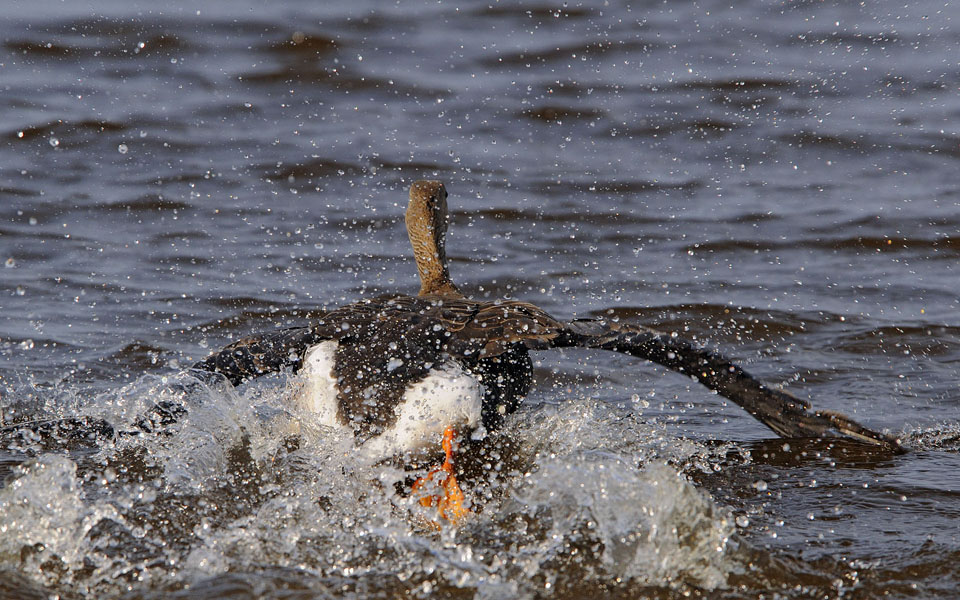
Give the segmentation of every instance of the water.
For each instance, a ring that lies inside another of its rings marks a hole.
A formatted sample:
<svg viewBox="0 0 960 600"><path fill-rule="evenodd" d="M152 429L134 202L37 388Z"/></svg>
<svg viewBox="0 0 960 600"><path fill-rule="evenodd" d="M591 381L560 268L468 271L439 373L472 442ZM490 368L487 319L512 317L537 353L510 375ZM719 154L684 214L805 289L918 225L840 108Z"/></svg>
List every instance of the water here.
<svg viewBox="0 0 960 600"><path fill-rule="evenodd" d="M4 422L77 415L104 418L122 428L158 400L176 397L193 409L167 436L89 438L64 432L6 437L0 455L0 596L168 598L471 596L645 597L952 597L960 582L958 419L960 188L955 172L960 146L960 9L942 2L796 2L594 4L308 3L65 3L18 1L0 25L0 391ZM239 390L199 385L179 370L241 335L307 321L325 309L380 292L417 291L416 275L401 222L409 182L426 176L447 182L453 218L448 246L454 279L474 298L513 296L535 302L558 317L609 315L681 333L735 357L757 375L905 439L912 453L889 457L855 445L781 441L747 415L677 375L625 357L570 351L538 354L536 391L483 453L466 487L477 513L460 531L434 534L392 484L403 473L354 461L347 444L285 412L292 382L279 376Z"/></svg>

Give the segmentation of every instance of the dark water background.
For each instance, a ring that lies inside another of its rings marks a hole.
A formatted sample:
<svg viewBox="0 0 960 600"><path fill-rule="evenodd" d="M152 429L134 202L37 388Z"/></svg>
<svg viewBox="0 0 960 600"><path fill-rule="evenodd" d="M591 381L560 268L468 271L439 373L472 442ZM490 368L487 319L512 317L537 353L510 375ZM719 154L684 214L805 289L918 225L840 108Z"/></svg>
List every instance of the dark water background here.
<svg viewBox="0 0 960 600"><path fill-rule="evenodd" d="M344 442L302 423L300 446L289 447L283 407L292 382L280 377L240 390L217 388L185 393L194 410L171 436L144 440L6 439L0 457L0 597L128 597L583 597L953 597L960 586L960 476L957 369L960 364L960 7L942 2L715 2L575 3L67 2L15 0L0 22L0 389L4 421L93 414L122 425L161 398L182 394L180 369L239 336L305 321L324 309L380 292L417 291L416 275L401 220L410 181L427 177L446 181L454 214L448 246L454 277L469 295L529 299L561 318L606 314L679 332L736 358L759 376L902 437L913 452L893 457L853 446L782 441L741 411L675 374L623 357L569 351L538 356L539 386L502 434L506 449L472 491L481 512L459 532L435 535L412 524L407 504L389 490L390 473L352 463Z"/></svg>

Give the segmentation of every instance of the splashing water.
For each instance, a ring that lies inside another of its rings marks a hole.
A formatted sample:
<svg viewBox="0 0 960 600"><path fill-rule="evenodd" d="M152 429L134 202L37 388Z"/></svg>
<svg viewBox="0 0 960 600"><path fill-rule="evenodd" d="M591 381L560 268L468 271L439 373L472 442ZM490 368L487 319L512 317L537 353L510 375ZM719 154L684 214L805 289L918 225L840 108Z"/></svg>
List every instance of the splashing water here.
<svg viewBox="0 0 960 600"><path fill-rule="evenodd" d="M724 585L728 573L737 568L732 517L663 460L662 431L631 416L606 415L589 402L543 406L518 413L502 432L483 442L484 465L466 486L475 512L460 529L435 530L426 524L429 517L395 485L413 475L394 463L373 465L352 453L352 440L285 410L288 384L277 381L236 391L229 386L208 386L184 376L144 376L127 386L91 399L88 408L115 425L116 435L98 446L66 440L58 448L25 433L10 434L5 463L17 462L0 494L0 553L4 564L50 590L77 589L106 596L132 591L206 590L224 577L290 570L323 589L335 584L357 593L372 589L426 593L443 589L472 589L482 595L528 595L546 590L616 581L658 586L691 585L709 590ZM177 401L188 407L188 415L157 433L134 432L136 416L161 401Z"/></svg>

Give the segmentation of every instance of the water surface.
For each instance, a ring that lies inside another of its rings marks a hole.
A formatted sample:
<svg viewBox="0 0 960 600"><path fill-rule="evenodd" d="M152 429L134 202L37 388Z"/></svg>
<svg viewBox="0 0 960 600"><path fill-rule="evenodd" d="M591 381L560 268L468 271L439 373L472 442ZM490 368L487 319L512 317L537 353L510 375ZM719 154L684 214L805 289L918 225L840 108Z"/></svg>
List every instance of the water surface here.
<svg viewBox="0 0 960 600"><path fill-rule="evenodd" d="M160 400L175 397L193 408L168 436L79 438L66 431L5 439L0 455L0 595L125 598L478 596L639 597L951 597L960 584L958 417L960 184L955 174L960 154L960 10L942 2L652 3L285 3L137 3L102 1L94 3L19 2L0 28L0 395L5 423L73 415L102 418L122 427ZM676 332L736 358L751 371L814 402L902 436L912 453L892 457L853 445L779 440L751 417L682 377L626 357L571 351L537 355L538 387L487 449L489 466L469 484L478 512L462 530L437 536L416 523L413 507L393 490L396 469L358 464L344 441L284 413L293 380L282 376L239 389L198 385L180 370L239 336L298 323L359 297L418 288L402 220L408 185L421 177L446 181L453 215L448 247L454 279L473 297L516 297L535 302L558 317L607 315Z"/></svg>

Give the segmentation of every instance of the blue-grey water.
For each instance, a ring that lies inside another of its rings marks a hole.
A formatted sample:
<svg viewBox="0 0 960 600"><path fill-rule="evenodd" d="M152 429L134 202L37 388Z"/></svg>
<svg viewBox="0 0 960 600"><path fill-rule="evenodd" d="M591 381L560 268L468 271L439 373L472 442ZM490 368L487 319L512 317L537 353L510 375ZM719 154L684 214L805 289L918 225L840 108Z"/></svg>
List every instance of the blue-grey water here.
<svg viewBox="0 0 960 600"><path fill-rule="evenodd" d="M0 22L0 391L3 423L86 415L122 426L159 400L176 396L192 410L168 435L130 439L11 435L0 450L0 598L191 598L468 597L950 598L960 586L960 175L960 7L946 2L475 2L181 2L12 0ZM759 377L902 438L911 452L896 457L857 446L780 440L746 413L676 374L621 356L571 351L537 354L538 385L489 452L488 471L467 489L478 510L463 528L438 535L419 525L391 483L399 473L353 461L347 442L284 412L295 378L277 377L241 388L192 386L180 370L239 336L305 322L326 309L374 294L419 288L402 220L409 183L422 177L446 181L453 217L448 243L453 278L473 297L522 297L561 317L607 315L680 333L735 358Z"/></svg>

